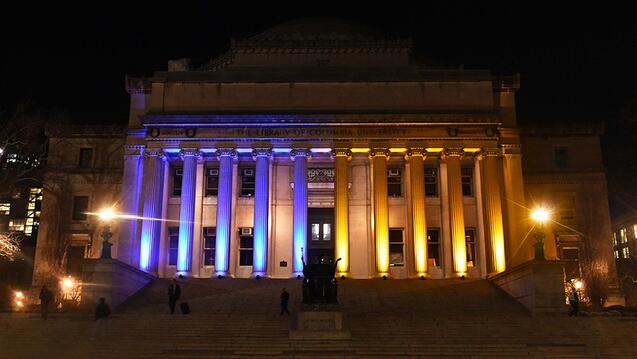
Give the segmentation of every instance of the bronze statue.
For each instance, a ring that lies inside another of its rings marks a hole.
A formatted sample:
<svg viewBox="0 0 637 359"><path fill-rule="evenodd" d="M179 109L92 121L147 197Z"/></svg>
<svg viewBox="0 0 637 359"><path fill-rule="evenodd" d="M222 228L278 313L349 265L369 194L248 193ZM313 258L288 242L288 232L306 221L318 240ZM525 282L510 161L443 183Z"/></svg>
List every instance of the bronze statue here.
<svg viewBox="0 0 637 359"><path fill-rule="evenodd" d="M303 265L303 303L337 303L337 283L335 276L337 264L342 259L339 258L332 264L327 263L323 258L318 264L306 264L302 255L301 257Z"/></svg>

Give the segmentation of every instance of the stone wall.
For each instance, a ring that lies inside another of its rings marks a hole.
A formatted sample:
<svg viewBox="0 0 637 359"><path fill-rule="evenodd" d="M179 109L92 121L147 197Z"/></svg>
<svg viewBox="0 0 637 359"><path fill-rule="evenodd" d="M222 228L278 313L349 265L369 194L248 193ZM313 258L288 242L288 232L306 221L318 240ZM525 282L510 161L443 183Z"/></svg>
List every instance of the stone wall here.
<svg viewBox="0 0 637 359"><path fill-rule="evenodd" d="M565 311L566 304L565 300L564 277L562 263L558 261L551 261L533 260L507 270L488 279L493 283L527 308L532 315L538 315L556 313Z"/></svg>
<svg viewBox="0 0 637 359"><path fill-rule="evenodd" d="M89 309L93 308L99 301L99 297L104 297L106 302L113 310L131 296L156 279L153 275L139 270L115 259L86 259L83 263L82 282L83 286L82 291L82 307Z"/></svg>

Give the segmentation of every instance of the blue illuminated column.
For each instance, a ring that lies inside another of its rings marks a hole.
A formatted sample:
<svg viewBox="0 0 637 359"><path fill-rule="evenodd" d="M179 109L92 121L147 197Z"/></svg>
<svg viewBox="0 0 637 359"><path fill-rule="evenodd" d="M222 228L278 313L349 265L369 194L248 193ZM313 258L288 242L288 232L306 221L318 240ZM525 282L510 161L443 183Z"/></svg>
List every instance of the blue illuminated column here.
<svg viewBox="0 0 637 359"><path fill-rule="evenodd" d="M307 190L307 160L309 155L309 151L305 149L293 149L290 154L294 161L294 187L293 210L293 267L294 275L302 275L303 269L303 265L301 255L307 258L307 207L308 203Z"/></svg>
<svg viewBox="0 0 637 359"><path fill-rule="evenodd" d="M267 273L267 255L268 233L269 195L269 161L271 154L271 149L267 148L262 148L254 150L254 155L256 162L255 196L254 209L254 232L253 255L253 276L265 276Z"/></svg>
<svg viewBox="0 0 637 359"><path fill-rule="evenodd" d="M124 160L124 172L122 186L121 209L122 213L138 216L140 215L141 181L143 169L143 145L126 146ZM139 265L139 245L138 236L139 220L133 219L129 220L120 222L120 237L117 250L117 258L121 261L133 266Z"/></svg>
<svg viewBox="0 0 637 359"><path fill-rule="evenodd" d="M179 236L177 271L181 274L186 274L191 271L193 238L194 230L195 198L197 162L199 155L198 150L194 149L182 149L180 154L183 160L183 170L180 211Z"/></svg>
<svg viewBox="0 0 637 359"><path fill-rule="evenodd" d="M148 272L157 272L158 254L156 251L156 245L159 241L161 226L163 191L163 175L164 157L161 149L148 149L145 151L144 166L144 198L142 227L140 243L139 268Z"/></svg>
<svg viewBox="0 0 637 359"><path fill-rule="evenodd" d="M215 271L218 276L227 276L229 269L229 255L231 228L232 188L233 161L236 154L233 148L222 148L218 150L219 162L219 178L218 193L216 231Z"/></svg>

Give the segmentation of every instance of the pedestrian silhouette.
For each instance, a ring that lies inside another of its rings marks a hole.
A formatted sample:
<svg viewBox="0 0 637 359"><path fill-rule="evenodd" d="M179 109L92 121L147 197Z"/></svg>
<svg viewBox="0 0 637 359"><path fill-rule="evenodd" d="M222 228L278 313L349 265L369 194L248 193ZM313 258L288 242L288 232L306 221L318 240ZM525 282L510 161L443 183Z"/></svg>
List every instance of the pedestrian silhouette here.
<svg viewBox="0 0 637 359"><path fill-rule="evenodd" d="M109 306L105 302L105 298L102 297L98 300L100 301L96 307L95 312L95 325L93 329L92 335L90 339L93 340L103 338L106 336L107 324L108 318L111 312Z"/></svg>
<svg viewBox="0 0 637 359"><path fill-rule="evenodd" d="M290 296L288 292L287 293L286 288L283 288L280 298L281 302L280 301L281 306L281 310L280 315L283 315L285 312L287 315L291 315L288 309L288 304Z"/></svg>
<svg viewBox="0 0 637 359"><path fill-rule="evenodd" d="M53 293L47 288L46 284L44 284L41 289L39 296L39 298L41 303L40 307L41 311L41 315L42 319L46 320L48 317L48 308L49 304L53 299Z"/></svg>
<svg viewBox="0 0 637 359"><path fill-rule="evenodd" d="M579 296L576 289L574 285L571 285L571 292L569 296L569 304L571 305L571 309L569 313L568 312L569 317L574 316L578 316L580 300Z"/></svg>
<svg viewBox="0 0 637 359"><path fill-rule="evenodd" d="M170 314L174 314L176 304L181 294L181 289L176 279L173 279L173 282L169 285L168 290L168 301L170 312Z"/></svg>

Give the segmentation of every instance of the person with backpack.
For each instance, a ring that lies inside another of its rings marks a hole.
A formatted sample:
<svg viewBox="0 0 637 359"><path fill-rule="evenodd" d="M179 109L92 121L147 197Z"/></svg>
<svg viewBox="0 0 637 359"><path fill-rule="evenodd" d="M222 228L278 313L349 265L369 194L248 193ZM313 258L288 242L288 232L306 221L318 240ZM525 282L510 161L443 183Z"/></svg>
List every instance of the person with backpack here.
<svg viewBox="0 0 637 359"><path fill-rule="evenodd" d="M48 318L48 311L49 303L53 301L53 293L48 289L46 284L44 284L41 289L39 296L40 302L41 316L44 321Z"/></svg>
<svg viewBox="0 0 637 359"><path fill-rule="evenodd" d="M110 308L105 302L105 298L101 296L100 301L96 307L95 312L95 325L90 339L93 340L105 337L106 333L107 320L111 313Z"/></svg>
<svg viewBox="0 0 637 359"><path fill-rule="evenodd" d="M176 279L173 279L173 282L169 285L168 290L168 302L171 316L173 314L174 314L177 301L178 301L181 294L181 288Z"/></svg>

